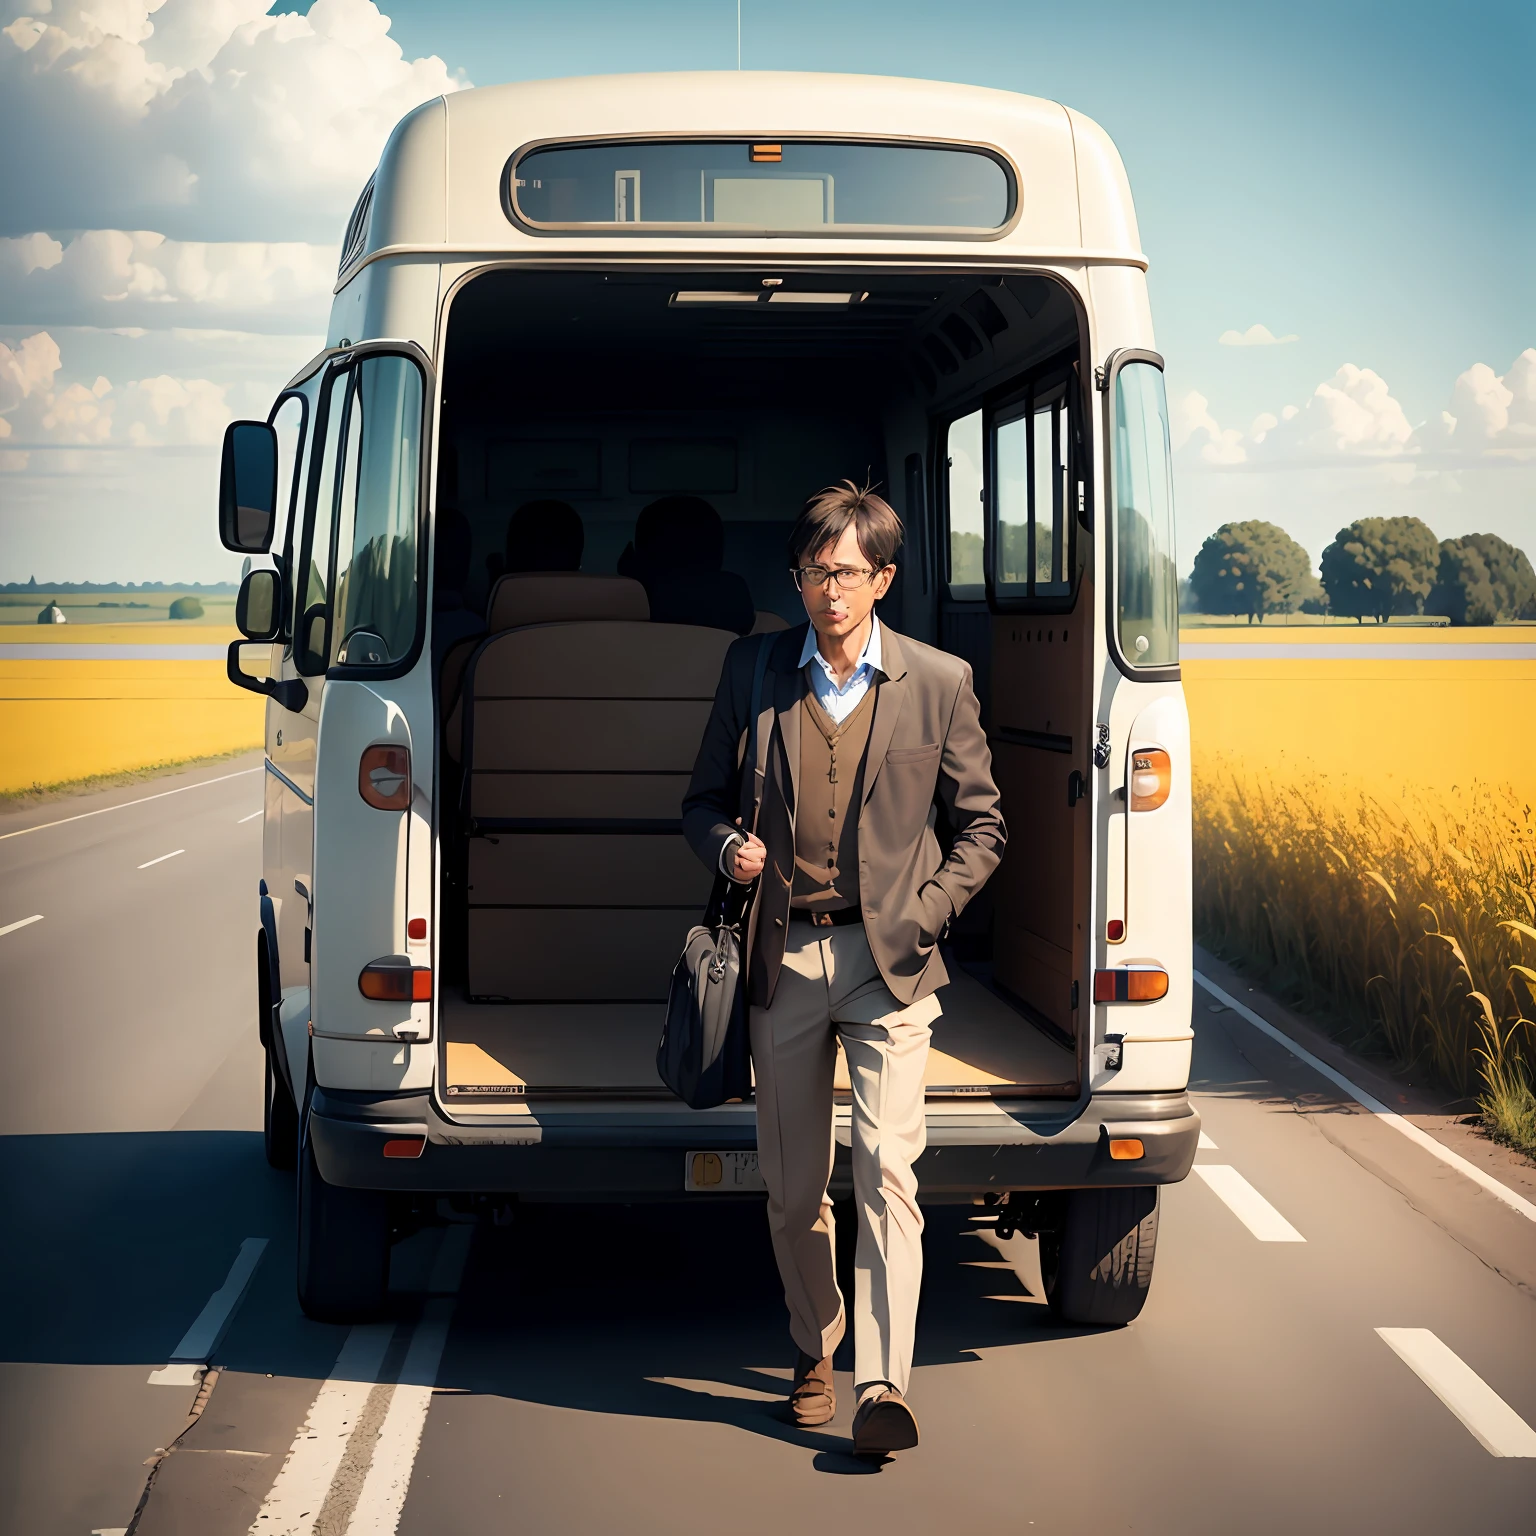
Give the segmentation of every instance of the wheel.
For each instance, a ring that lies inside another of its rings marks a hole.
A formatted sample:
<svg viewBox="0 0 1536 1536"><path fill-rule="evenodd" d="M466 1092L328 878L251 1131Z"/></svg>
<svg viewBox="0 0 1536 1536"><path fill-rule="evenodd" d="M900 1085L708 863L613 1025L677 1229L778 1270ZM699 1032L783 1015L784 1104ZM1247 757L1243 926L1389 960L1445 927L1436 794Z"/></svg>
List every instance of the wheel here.
<svg viewBox="0 0 1536 1536"><path fill-rule="evenodd" d="M1094 1325L1122 1325L1135 1319L1143 1307L1152 1279L1158 1224L1158 1193L1155 1187L1071 1190L1064 1203L1064 1219L1058 1230L1040 1233L1040 1258L1047 1299L1052 1313L1063 1321Z"/></svg>
<svg viewBox="0 0 1536 1536"><path fill-rule="evenodd" d="M293 1170L297 1160L299 1120L297 1107L291 1091L274 1064L271 1046L264 1049L265 1069L264 1118L264 1147L266 1159L271 1167L282 1170Z"/></svg>
<svg viewBox="0 0 1536 1536"><path fill-rule="evenodd" d="M306 1134L298 1150L297 1205L297 1284L299 1304L307 1316L324 1322L352 1322L375 1316L382 1310L387 1287L389 1235L387 1196L383 1192L340 1188L326 1183L320 1175L309 1138Z"/></svg>

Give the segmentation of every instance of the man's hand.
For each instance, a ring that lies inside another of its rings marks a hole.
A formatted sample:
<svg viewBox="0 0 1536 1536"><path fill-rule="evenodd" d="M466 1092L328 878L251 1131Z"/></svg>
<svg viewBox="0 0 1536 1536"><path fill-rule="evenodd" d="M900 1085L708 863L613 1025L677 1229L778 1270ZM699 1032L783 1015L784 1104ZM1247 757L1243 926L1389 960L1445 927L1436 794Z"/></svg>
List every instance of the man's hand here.
<svg viewBox="0 0 1536 1536"><path fill-rule="evenodd" d="M746 884L757 878L763 871L766 859L766 845L754 833L746 832L746 843L735 847L732 871L733 879L739 883Z"/></svg>

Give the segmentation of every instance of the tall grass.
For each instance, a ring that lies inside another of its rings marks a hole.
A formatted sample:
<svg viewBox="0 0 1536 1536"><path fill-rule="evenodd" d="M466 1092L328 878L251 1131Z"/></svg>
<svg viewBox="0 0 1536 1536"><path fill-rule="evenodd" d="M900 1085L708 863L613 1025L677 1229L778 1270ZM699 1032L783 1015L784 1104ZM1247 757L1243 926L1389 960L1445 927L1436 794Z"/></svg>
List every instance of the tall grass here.
<svg viewBox="0 0 1536 1536"><path fill-rule="evenodd" d="M1536 1153L1536 853L1536 817L1513 791L1477 784L1442 795L1411 789L1387 790L1308 770L1266 773L1218 755L1199 765L1195 785L1195 924L1203 942L1294 992L1304 1004L1338 1018L1353 1042L1384 1051L1401 1068L1427 1076L1461 1096L1477 1097L1492 1134Z"/></svg>

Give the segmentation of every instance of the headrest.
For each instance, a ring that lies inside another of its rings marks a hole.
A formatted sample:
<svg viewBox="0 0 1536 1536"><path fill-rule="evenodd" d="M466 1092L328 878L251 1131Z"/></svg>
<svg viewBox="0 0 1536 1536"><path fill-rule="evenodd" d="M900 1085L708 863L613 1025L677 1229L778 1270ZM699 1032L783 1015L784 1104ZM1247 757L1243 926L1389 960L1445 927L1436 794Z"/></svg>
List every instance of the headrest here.
<svg viewBox="0 0 1536 1536"><path fill-rule="evenodd" d="M493 586L487 608L487 629L491 633L533 624L590 620L620 620L647 621L651 614L645 590L635 579L572 572L510 573L499 578Z"/></svg>

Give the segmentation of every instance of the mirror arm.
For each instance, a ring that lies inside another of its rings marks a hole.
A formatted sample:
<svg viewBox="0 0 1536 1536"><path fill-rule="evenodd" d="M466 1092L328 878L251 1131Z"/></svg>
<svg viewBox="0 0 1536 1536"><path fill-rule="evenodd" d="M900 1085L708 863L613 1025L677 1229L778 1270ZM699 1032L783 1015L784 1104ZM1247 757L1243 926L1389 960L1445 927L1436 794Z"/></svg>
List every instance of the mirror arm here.
<svg viewBox="0 0 1536 1536"><path fill-rule="evenodd" d="M226 668L229 681L238 687L272 698L284 708L296 713L305 707L309 696L307 684L300 678L282 680L267 678L255 678L243 672L239 665L241 647L246 644L257 643L241 639L231 642L228 649Z"/></svg>

